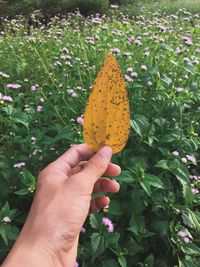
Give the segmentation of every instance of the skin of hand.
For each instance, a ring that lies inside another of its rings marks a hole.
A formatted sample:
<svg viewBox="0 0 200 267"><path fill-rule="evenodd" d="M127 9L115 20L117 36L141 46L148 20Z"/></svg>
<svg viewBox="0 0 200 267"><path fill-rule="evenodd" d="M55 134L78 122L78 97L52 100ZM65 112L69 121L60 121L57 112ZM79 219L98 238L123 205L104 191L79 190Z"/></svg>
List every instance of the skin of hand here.
<svg viewBox="0 0 200 267"><path fill-rule="evenodd" d="M74 267L76 259L79 235L82 227L89 213L96 211L108 205L110 201L108 197L100 196L92 199L91 195L100 192L118 192L119 188L119 184L115 181L101 176L118 176L122 170L118 165L111 163L112 151L110 147L102 147L96 154L89 149L85 143L80 145L73 145L69 150L43 170L38 177L36 191L30 211L23 228L14 246L1 267L9 267L13 266L18 267L34 267L38 266L49 267Z"/></svg>

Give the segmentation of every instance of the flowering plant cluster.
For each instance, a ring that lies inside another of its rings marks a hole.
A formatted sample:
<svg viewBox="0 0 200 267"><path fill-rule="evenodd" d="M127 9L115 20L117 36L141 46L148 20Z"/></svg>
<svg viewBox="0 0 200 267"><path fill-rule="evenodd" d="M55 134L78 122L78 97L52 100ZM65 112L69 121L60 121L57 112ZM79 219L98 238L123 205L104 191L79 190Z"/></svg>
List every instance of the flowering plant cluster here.
<svg viewBox="0 0 200 267"><path fill-rule="evenodd" d="M80 243L76 266L117 267L152 266L181 267L198 267L200 260L200 174L199 162L200 142L200 128L199 124L200 114L200 64L200 41L199 37L200 21L200 14L193 15L185 10L179 10L175 15L162 15L159 11L147 13L141 4L141 14L132 18L118 11L118 7L114 5L110 16L98 14L85 18L78 12L52 18L47 25L43 25L36 17L32 18L37 26L26 29L26 20L22 17L9 21L6 17L1 19L3 23L0 30L0 141L0 261L4 258L18 234L30 207L39 171L69 148L71 144L83 142L82 134L85 104L94 80L104 56L110 51L117 57L126 79L131 111L131 132L126 148L120 153L112 157L114 161L122 167L122 174L118 177L114 177L121 185L120 192L111 197L111 204L102 211L91 215L86 222L80 234Z"/></svg>

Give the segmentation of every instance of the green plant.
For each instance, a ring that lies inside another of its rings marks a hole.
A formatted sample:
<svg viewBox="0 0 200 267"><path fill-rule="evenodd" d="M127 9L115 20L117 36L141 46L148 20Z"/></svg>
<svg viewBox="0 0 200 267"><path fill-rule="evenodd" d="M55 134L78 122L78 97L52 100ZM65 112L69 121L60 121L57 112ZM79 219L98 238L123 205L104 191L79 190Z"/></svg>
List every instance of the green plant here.
<svg viewBox="0 0 200 267"><path fill-rule="evenodd" d="M85 0L77 0L73 1L71 0L69 3L69 10L73 11L77 9L79 9L81 13L81 14L88 15L96 13L105 13L107 10L109 6L109 4L108 0Z"/></svg>
<svg viewBox="0 0 200 267"><path fill-rule="evenodd" d="M69 148L71 144L83 142L81 120L90 90L103 59L110 49L115 53L126 79L131 111L131 132L126 148L120 153L113 157L113 161L119 164L122 169L121 175L115 178L120 182L121 188L119 193L111 196L110 206L102 211L91 215L85 223L86 233L81 233L78 260L82 266L113 267L160 266L173 267L198 267L200 260L200 193L200 179L199 156L200 149L199 104L200 99L199 34L199 16L182 9L175 15L166 16L154 6L154 12L144 12L145 5L138 6L138 13L144 15L131 18L113 9L111 16L82 17L78 12L60 17L56 16L45 26L38 21L35 13L33 17L36 27L31 26L27 34L26 19L21 17L10 21L4 20L0 34L0 146L0 256L2 261L20 230L26 217L31 204L39 171ZM108 217L114 225L114 231L110 233L102 222L103 217Z"/></svg>

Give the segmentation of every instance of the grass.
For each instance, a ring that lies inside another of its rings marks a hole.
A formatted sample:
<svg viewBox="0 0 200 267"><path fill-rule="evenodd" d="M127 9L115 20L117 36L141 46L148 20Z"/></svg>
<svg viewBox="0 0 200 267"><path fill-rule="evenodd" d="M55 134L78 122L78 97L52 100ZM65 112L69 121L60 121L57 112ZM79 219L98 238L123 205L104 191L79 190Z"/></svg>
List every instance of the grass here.
<svg viewBox="0 0 200 267"><path fill-rule="evenodd" d="M189 12L193 14L199 14L200 12L200 1L198 0L165 0L151 1L147 0L145 1L136 1L136 2L132 4L127 4L129 5L120 8L122 12L124 12L132 16L136 16L138 15L151 13L155 11L155 10L160 13L162 14L166 14L168 15L183 11L183 16L185 12Z"/></svg>

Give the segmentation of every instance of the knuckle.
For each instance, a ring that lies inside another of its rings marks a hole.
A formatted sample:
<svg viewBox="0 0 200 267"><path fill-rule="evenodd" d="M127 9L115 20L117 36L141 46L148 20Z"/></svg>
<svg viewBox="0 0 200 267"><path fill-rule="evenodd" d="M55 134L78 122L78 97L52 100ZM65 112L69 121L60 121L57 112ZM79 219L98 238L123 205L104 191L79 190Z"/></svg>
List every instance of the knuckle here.
<svg viewBox="0 0 200 267"><path fill-rule="evenodd" d="M90 164L95 171L95 172L100 173L102 173L103 174L105 170L105 165L103 161L101 160L96 160L98 159L93 160L93 158L90 162Z"/></svg>
<svg viewBox="0 0 200 267"><path fill-rule="evenodd" d="M54 165L54 163L51 163L47 166L39 173L38 178L38 183L40 183L47 182L49 177L53 172L54 168L55 170Z"/></svg>

